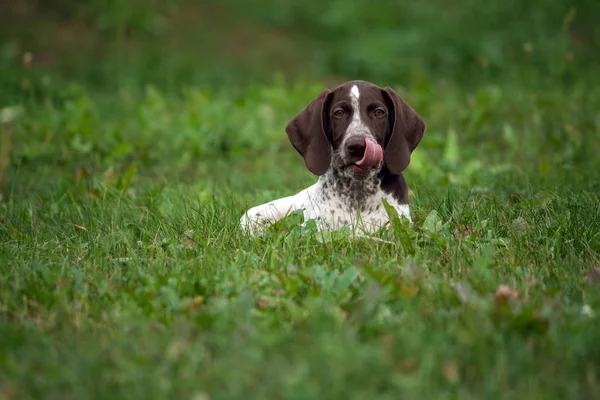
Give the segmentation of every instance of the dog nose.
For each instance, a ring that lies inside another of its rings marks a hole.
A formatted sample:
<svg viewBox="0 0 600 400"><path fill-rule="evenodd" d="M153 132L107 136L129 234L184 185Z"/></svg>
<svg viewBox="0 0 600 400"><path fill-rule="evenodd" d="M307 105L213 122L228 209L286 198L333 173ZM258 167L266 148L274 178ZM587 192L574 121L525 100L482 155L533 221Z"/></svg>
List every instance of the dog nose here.
<svg viewBox="0 0 600 400"><path fill-rule="evenodd" d="M348 153L351 157L355 157L362 158L366 150L366 146L365 137L358 136L360 137L355 137L349 138L346 144L346 149Z"/></svg>

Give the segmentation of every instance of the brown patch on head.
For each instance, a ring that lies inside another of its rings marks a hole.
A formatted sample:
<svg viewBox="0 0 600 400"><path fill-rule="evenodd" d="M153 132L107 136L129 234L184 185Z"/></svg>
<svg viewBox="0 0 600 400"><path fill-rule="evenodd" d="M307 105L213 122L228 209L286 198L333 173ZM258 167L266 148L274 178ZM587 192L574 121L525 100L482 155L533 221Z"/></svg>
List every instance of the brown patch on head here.
<svg viewBox="0 0 600 400"><path fill-rule="evenodd" d="M339 169L355 167L360 160L371 157L366 164L374 171L382 167L376 161L384 148L383 158L388 170L395 174L402 172L410 163L410 155L423 137L425 126L423 121L398 94L388 87L384 89L371 83L363 81L349 81L330 91L326 90L322 92L305 107L286 127L286 132L292 144L304 159L308 169L316 175L323 175L332 163L331 156L336 157L333 164Z"/></svg>
<svg viewBox="0 0 600 400"><path fill-rule="evenodd" d="M358 81L350 81L333 90L331 103L329 111L329 138L335 152L349 150L342 148L350 138L362 140L364 145L365 137L371 137L383 148L386 136L389 131L389 116L390 111L381 88L368 82ZM356 156L360 160L361 154L348 154L351 163Z"/></svg>

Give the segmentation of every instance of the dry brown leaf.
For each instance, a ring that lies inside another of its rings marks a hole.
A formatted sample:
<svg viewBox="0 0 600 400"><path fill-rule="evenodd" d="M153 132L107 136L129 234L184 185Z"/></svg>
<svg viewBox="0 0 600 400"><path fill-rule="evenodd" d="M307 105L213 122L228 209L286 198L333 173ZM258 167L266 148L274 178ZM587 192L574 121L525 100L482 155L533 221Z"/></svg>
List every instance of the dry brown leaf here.
<svg viewBox="0 0 600 400"><path fill-rule="evenodd" d="M573 53L571 52L566 52L565 55L565 61L569 63L571 63L573 60Z"/></svg>
<svg viewBox="0 0 600 400"><path fill-rule="evenodd" d="M76 224L72 223L68 223L71 225L77 228L82 230L87 231L87 228L83 226Z"/></svg>
<svg viewBox="0 0 600 400"><path fill-rule="evenodd" d="M599 268L595 268L588 271L587 274L587 278L590 283L600 283L600 266Z"/></svg>
<svg viewBox="0 0 600 400"><path fill-rule="evenodd" d="M449 362L451 361L445 363L443 368L444 374L448 380L449 381L453 383L454 383L458 382L459 378L459 373L457 365L453 362Z"/></svg>
<svg viewBox="0 0 600 400"><path fill-rule="evenodd" d="M204 297L202 296L195 296L192 301L190 305L189 304L189 309L193 310L196 309L200 308L204 301Z"/></svg>
<svg viewBox="0 0 600 400"><path fill-rule="evenodd" d="M388 334L381 337L381 341L384 346L389 347L393 345L394 343L394 338L393 336Z"/></svg>
<svg viewBox="0 0 600 400"><path fill-rule="evenodd" d="M33 60L33 54L30 52L25 52L23 55L23 65L26 69L27 68L31 67Z"/></svg>
<svg viewBox="0 0 600 400"><path fill-rule="evenodd" d="M414 371L417 369L418 365L419 364L417 359L413 357L409 357L397 363L396 368L399 372L405 373L409 373Z"/></svg>
<svg viewBox="0 0 600 400"><path fill-rule="evenodd" d="M256 306L259 308L265 308L267 305L267 300L265 298L261 298L256 302Z"/></svg>
<svg viewBox="0 0 600 400"><path fill-rule="evenodd" d="M515 290L505 285L500 285L497 289L495 295L495 301L497 302L509 300L517 300L519 296L519 293Z"/></svg>
<svg viewBox="0 0 600 400"><path fill-rule="evenodd" d="M411 285L405 282L401 283L400 288L401 292L409 298L413 298L417 295L419 288L413 285Z"/></svg>
<svg viewBox="0 0 600 400"><path fill-rule="evenodd" d="M69 285L70 283L71 282L67 279L63 279L55 282L55 287L57 288L61 288Z"/></svg>

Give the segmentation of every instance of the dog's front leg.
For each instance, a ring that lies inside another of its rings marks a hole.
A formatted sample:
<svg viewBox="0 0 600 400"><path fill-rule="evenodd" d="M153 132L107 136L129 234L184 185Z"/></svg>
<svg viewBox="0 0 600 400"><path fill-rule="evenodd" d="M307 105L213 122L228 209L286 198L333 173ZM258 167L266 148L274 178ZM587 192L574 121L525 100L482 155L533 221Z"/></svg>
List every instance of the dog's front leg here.
<svg viewBox="0 0 600 400"><path fill-rule="evenodd" d="M275 200L249 209L242 217L240 221L241 229L253 236L262 233L267 228L291 213L303 207L303 204L298 202L298 195L295 195Z"/></svg>

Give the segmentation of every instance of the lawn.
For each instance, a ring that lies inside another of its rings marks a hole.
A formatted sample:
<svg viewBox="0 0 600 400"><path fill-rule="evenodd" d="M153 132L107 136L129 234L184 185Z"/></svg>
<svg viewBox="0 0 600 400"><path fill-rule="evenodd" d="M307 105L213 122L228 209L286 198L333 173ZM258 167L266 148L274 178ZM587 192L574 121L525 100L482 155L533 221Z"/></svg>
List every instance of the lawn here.
<svg viewBox="0 0 600 400"><path fill-rule="evenodd" d="M25 35L18 24L4 26L0 63L0 119L0 388L0 399L186 398L191 399L469 399L524 398L533 399L600 399L600 85L600 66L591 54L600 35L589 15L599 7L583 1L550 7L551 2L535 1L545 12L524 11L536 24L515 23L515 29L504 30L494 17L515 18L509 6L478 10L481 21L469 21L457 32L461 13L451 8L442 23L433 24L437 11L420 5L408 10L426 26L403 30L379 11L335 2L320 21L308 4L255 7L245 15L214 20L223 10L209 1L194 15L197 5L155 21L161 1L141 13L118 2L82 2L89 26L68 25L76 38L43 53L44 38L65 37L60 23L37 24L37 34ZM294 213L257 239L242 235L237 222L247 207L297 192L316 181L286 138L284 125L325 87L356 77L395 87L429 126L405 175L411 191L412 226L395 219L379 236L386 241L353 238L345 232L320 233ZM318 42L331 31L350 32L356 21L380 26L354 48L342 41ZM420 45L439 45L412 59L384 66L371 56L385 57L394 46L408 52ZM19 15L27 21L72 21L74 17L43 10ZM258 52L243 53L251 39L236 41L221 34L230 28L263 41ZM207 58L190 49L189 30L194 31ZM198 28L181 16L196 15L205 22ZM311 59L296 57L317 43ZM478 7L465 0L456 3L469 12ZM240 1L226 0L223 7L239 8ZM173 49L174 37L189 40Z"/></svg>

